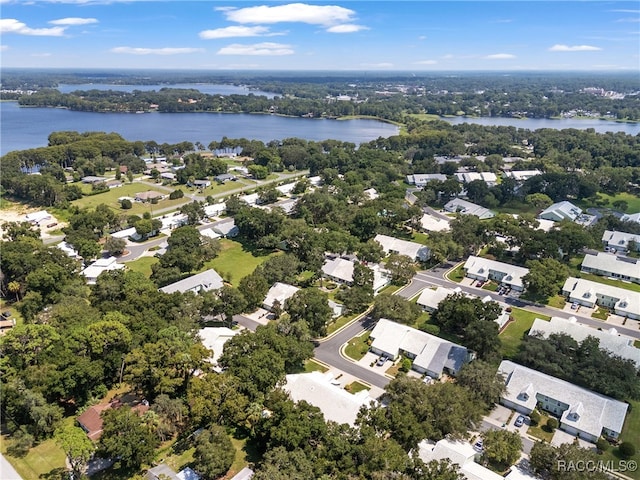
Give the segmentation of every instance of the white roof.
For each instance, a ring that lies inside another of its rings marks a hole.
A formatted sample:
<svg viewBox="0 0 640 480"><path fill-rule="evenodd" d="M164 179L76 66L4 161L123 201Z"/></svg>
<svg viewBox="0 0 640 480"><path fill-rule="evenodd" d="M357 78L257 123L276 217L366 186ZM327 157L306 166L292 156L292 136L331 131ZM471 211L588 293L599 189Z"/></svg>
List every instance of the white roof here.
<svg viewBox="0 0 640 480"><path fill-rule="evenodd" d="M446 175L442 174L414 174L412 175L407 175L407 180L409 184L423 185L431 181L439 181L443 182L447 180Z"/></svg>
<svg viewBox="0 0 640 480"><path fill-rule="evenodd" d="M529 335L539 334L546 338L553 334L566 334L570 336L578 342L581 342L588 337L592 336L598 339L600 348L608 351L625 359L632 360L640 369L640 349L634 346L634 339L621 335L613 328L606 330L599 330L577 322L576 318L572 316L569 320L558 317L552 317L550 321L546 321L539 319L535 320L530 330Z"/></svg>
<svg viewBox="0 0 640 480"><path fill-rule="evenodd" d="M125 239L131 236L136 234L136 228L134 227L130 227L130 228L118 231L111 234L112 237L121 239Z"/></svg>
<svg viewBox="0 0 640 480"><path fill-rule="evenodd" d="M255 205L257 202L259 198L259 194L258 193L254 193L252 194L244 195L239 197L239 199L249 205Z"/></svg>
<svg viewBox="0 0 640 480"><path fill-rule="evenodd" d="M527 471L522 469L517 465L512 467L510 471L505 478L505 480L539 480L539 477Z"/></svg>
<svg viewBox="0 0 640 480"><path fill-rule="evenodd" d="M608 273L613 275L631 279L640 279L640 267L637 260L629 257L619 257L615 255L603 252L600 252L596 255L586 254L582 263L582 268L597 270Z"/></svg>
<svg viewBox="0 0 640 480"><path fill-rule="evenodd" d="M598 295L611 298L616 299L615 310L621 314L627 313L636 316L640 316L640 293L622 288L573 277L569 277L565 282L562 291L569 294L570 300L583 298L595 303L594 296Z"/></svg>
<svg viewBox="0 0 640 480"><path fill-rule="evenodd" d="M472 181L479 180L483 181L486 183L493 183L497 182L497 177L495 173L489 172L466 172L462 173L456 173L455 175L460 183L468 183Z"/></svg>
<svg viewBox="0 0 640 480"><path fill-rule="evenodd" d="M414 242L399 239L389 236L379 234L373 239L381 245L386 254L395 253L407 256L414 260L425 260L429 258L430 254L429 248L427 246Z"/></svg>
<svg viewBox="0 0 640 480"><path fill-rule="evenodd" d="M320 176L310 176L312 177L308 177L308 181L309 181L311 185L315 186L319 186L322 182L322 177Z"/></svg>
<svg viewBox="0 0 640 480"><path fill-rule="evenodd" d="M374 200L378 198L380 196L375 188L370 188L365 190L364 189L363 193L366 198L370 200Z"/></svg>
<svg viewBox="0 0 640 480"><path fill-rule="evenodd" d="M548 232L556 226L554 221L540 218L536 219L539 224L537 228L537 230L541 230L547 232Z"/></svg>
<svg viewBox="0 0 640 480"><path fill-rule="evenodd" d="M450 228L450 220L447 220L433 216L428 214L424 214L421 219L420 222L422 229L428 231L448 231Z"/></svg>
<svg viewBox="0 0 640 480"><path fill-rule="evenodd" d="M97 260L81 271L81 274L86 277L87 283L91 284L95 282L98 277L102 272L107 271L116 270L125 268L125 264L118 264L115 257L110 257L108 258L104 258Z"/></svg>
<svg viewBox="0 0 640 480"><path fill-rule="evenodd" d="M245 467L236 474L231 480L249 480L253 477L254 473L254 471L248 467Z"/></svg>
<svg viewBox="0 0 640 480"><path fill-rule="evenodd" d="M599 437L604 428L620 433L622 429L628 405L624 403L529 368L506 360L501 362L498 373L503 374L506 380L506 391L503 398L515 404L520 405L533 411L537 403L536 395L543 395L570 406L562 413L561 422L594 436ZM583 412L576 418L572 419L568 418L569 412L581 410ZM535 394L524 397L521 392L531 392Z"/></svg>
<svg viewBox="0 0 640 480"><path fill-rule="evenodd" d="M219 274L214 269L208 269L208 270L186 278L174 283L165 286L159 289L161 291L168 294L176 292L180 292L183 293L189 291L196 293L202 290L207 291L219 289L223 287L223 281Z"/></svg>
<svg viewBox="0 0 640 480"><path fill-rule="evenodd" d="M183 214L179 214L173 215L167 217L159 218L162 223L162 229L174 228L180 226L187 224L188 219L187 215Z"/></svg>
<svg viewBox="0 0 640 480"><path fill-rule="evenodd" d="M429 308L434 310L438 308L439 303L444 300L448 296L454 294L461 291L459 287L455 289L451 289L444 287L438 286L435 290L428 288L423 290L418 299L417 302L418 305Z"/></svg>
<svg viewBox="0 0 640 480"><path fill-rule="evenodd" d="M618 249L627 250L629 241L633 241L636 242L637 247L640 248L640 236L624 232L614 231L605 230L605 231L602 237L602 241L607 243L608 246Z"/></svg>
<svg viewBox="0 0 640 480"><path fill-rule="evenodd" d="M338 257L338 258L326 260L322 267L322 272L328 276L336 278L349 283L353 281L354 262L349 260L343 259Z"/></svg>
<svg viewBox="0 0 640 480"><path fill-rule="evenodd" d="M640 223L640 212L636 213L630 214L624 214L620 219L623 221L630 221Z"/></svg>
<svg viewBox="0 0 640 480"><path fill-rule="evenodd" d="M491 218L496 215L490 210L486 208L468 201L458 198L454 198L447 203L444 207L446 211L454 213L456 212L460 213L464 215L474 215L480 218Z"/></svg>
<svg viewBox="0 0 640 480"><path fill-rule="evenodd" d="M207 229L200 230L200 234L205 237L207 237L213 239L217 239L221 237L220 233L215 232L210 228L205 228Z"/></svg>
<svg viewBox="0 0 640 480"><path fill-rule="evenodd" d="M535 170L515 171L508 171L504 173L505 177L512 178L518 181L523 181L535 176L540 175L542 172L536 169Z"/></svg>
<svg viewBox="0 0 640 480"><path fill-rule="evenodd" d="M296 185L296 182L292 183L289 183L275 187L277 191L284 195L288 195L292 192Z"/></svg>
<svg viewBox="0 0 640 480"><path fill-rule="evenodd" d="M489 278L490 271L505 275L500 282L514 286L523 287L522 277L529 273L529 269L500 262L480 257L470 256L465 263L463 267L469 274L484 278Z"/></svg>
<svg viewBox="0 0 640 480"><path fill-rule="evenodd" d="M49 219L51 218L51 214L46 211L47 210L42 210L25 215L25 220L29 222L38 223L39 223L44 220Z"/></svg>
<svg viewBox="0 0 640 480"><path fill-rule="evenodd" d="M389 271L385 269L379 264L368 264L367 266L373 273L373 283L372 287L375 292L389 284L391 281L391 275Z"/></svg>
<svg viewBox="0 0 640 480"><path fill-rule="evenodd" d="M460 369L467 359L467 349L443 339L395 322L382 318L377 323L370 335L373 340L370 347L390 355L394 358L398 356L400 352L407 352L415 356L413 361L414 365L434 373L441 374L445 366L455 372Z"/></svg>
<svg viewBox="0 0 640 480"><path fill-rule="evenodd" d="M421 441L418 445L418 456L423 462L428 463L433 460L449 460L452 464L456 464L460 467L460 471L467 480L505 480L502 476L486 468L479 464L475 463L474 458L477 453L469 442L461 441L455 441L444 439L434 444L425 440Z"/></svg>
<svg viewBox="0 0 640 480"><path fill-rule="evenodd" d="M354 426L359 410L363 405L368 406L373 399L368 395L368 391L362 391L357 394L351 394L339 386L334 384L333 376L330 372L324 373L315 371L310 373L298 374L290 374L286 376L286 383L283 388L295 402L304 401L319 408L327 421Z"/></svg>
<svg viewBox="0 0 640 480"><path fill-rule="evenodd" d="M574 221L581 215L582 211L581 209L570 202L566 201L555 203L540 213L539 217L545 218L549 220L558 221L566 219Z"/></svg>
<svg viewBox="0 0 640 480"><path fill-rule="evenodd" d="M208 349L213 350L213 356L211 357L212 363L216 364L223 352L224 344L230 339L239 333L239 331L235 331L225 327L206 327L199 330L198 334L203 345Z"/></svg>
<svg viewBox="0 0 640 480"><path fill-rule="evenodd" d="M69 243L65 242L60 243L55 246L57 247L61 250L67 255L73 258L77 258L79 257L78 253Z"/></svg>
<svg viewBox="0 0 640 480"><path fill-rule="evenodd" d="M223 203L219 203L205 206L204 209L205 215L206 215L210 217L217 216L224 212L226 209L226 203L222 202Z"/></svg>
<svg viewBox="0 0 640 480"><path fill-rule="evenodd" d="M263 304L273 308L274 301L278 300L282 308L284 309L285 301L293 296L300 288L284 283L276 282L269 290L263 303Z"/></svg>
<svg viewBox="0 0 640 480"><path fill-rule="evenodd" d="M235 225L235 220L233 218L215 223L211 228L222 235L229 235L235 228L237 231L237 227Z"/></svg>

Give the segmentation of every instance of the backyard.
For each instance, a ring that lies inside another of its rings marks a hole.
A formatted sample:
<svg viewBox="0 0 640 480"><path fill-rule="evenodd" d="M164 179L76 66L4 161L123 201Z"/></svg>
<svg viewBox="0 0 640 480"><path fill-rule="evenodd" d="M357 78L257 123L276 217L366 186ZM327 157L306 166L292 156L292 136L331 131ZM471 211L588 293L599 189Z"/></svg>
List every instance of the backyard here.
<svg viewBox="0 0 640 480"><path fill-rule="evenodd" d="M352 338L348 343L344 350L345 355L357 361L363 358L369 349L369 345L368 341L371 332L367 331L359 336Z"/></svg>
<svg viewBox="0 0 640 480"><path fill-rule="evenodd" d="M223 278L234 286L238 285L241 279L253 272L257 266L261 264L272 256L277 255L277 252L267 253L258 252L247 249L243 244L238 241L227 239L220 239L221 249L219 255L212 260L208 261L202 269L203 271L210 268L215 269Z"/></svg>
<svg viewBox="0 0 640 480"><path fill-rule="evenodd" d="M506 358L513 358L518 351L519 346L525 334L531 327L535 319L538 318L549 321L550 317L531 312L517 308L513 308L511 315L513 319L499 335L502 345L502 356Z"/></svg>

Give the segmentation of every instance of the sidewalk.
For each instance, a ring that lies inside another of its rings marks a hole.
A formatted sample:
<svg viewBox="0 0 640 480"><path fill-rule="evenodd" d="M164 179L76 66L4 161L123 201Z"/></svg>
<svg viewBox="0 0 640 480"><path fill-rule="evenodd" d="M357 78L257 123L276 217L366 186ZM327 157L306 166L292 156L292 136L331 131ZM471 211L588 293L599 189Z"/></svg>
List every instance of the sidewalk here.
<svg viewBox="0 0 640 480"><path fill-rule="evenodd" d="M16 471L13 467L6 459L3 455L0 455L0 478L3 480L22 480L22 478Z"/></svg>

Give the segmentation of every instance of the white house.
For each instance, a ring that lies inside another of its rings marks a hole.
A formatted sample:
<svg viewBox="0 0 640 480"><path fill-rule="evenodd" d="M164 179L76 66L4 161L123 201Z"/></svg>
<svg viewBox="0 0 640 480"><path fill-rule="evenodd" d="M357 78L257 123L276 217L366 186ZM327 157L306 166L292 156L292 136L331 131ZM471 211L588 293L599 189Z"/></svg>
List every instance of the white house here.
<svg viewBox="0 0 640 480"><path fill-rule="evenodd" d="M454 198L444 205L444 210L451 213L459 213L463 215L473 215L478 217L481 219L489 219L494 217L495 213L486 208L468 201L458 198Z"/></svg>
<svg viewBox="0 0 640 480"><path fill-rule="evenodd" d="M493 280L501 284L508 286L517 291L522 291L524 287L522 278L529 273L529 269L500 262L480 257L470 256L465 263L463 267L467 277L482 281Z"/></svg>
<svg viewBox="0 0 640 480"><path fill-rule="evenodd" d="M597 305L613 310L615 314L633 319L640 320L640 293L622 288L573 277L569 277L565 282L562 292L569 302L576 303L591 308Z"/></svg>
<svg viewBox="0 0 640 480"><path fill-rule="evenodd" d="M235 220L231 218L226 220L215 223L212 227L212 230L220 235L225 238L233 238L239 234L239 229L235 224Z"/></svg>
<svg viewBox="0 0 640 480"><path fill-rule="evenodd" d="M202 291L216 290L222 288L223 284L223 280L215 270L210 269L165 286L159 289L161 292L169 294L171 293L178 292L185 293L189 291L197 294Z"/></svg>
<svg viewBox="0 0 640 480"><path fill-rule="evenodd" d="M282 310L284 309L285 301L293 296L296 292L300 290L299 288L285 283L275 282L269 290L263 302L263 308L272 311L275 302L278 301Z"/></svg>
<svg viewBox="0 0 640 480"><path fill-rule="evenodd" d="M478 454L470 443L465 441L456 441L447 439L443 439L434 444L423 439L418 445L418 456L423 462L428 463L432 461L437 461L446 460L459 466L459 470L466 480L504 480L504 477L475 462L475 458Z"/></svg>
<svg viewBox="0 0 640 480"><path fill-rule="evenodd" d="M594 443L602 435L616 440L622 430L627 410L629 405L570 383L506 360L500 364L498 371L505 379L506 390L501 399L502 404L526 415L530 414L536 406L560 419L560 428L570 434Z"/></svg>
<svg viewBox="0 0 640 480"><path fill-rule="evenodd" d="M210 218L218 217L226 211L226 202L217 203L205 206L204 209L205 215Z"/></svg>
<svg viewBox="0 0 640 480"><path fill-rule="evenodd" d="M200 338L201 342L205 347L213 352L213 355L209 359L215 366L223 352L223 348L226 342L232 338L240 332L236 330L232 330L226 327L204 327L198 331L198 335Z"/></svg>
<svg viewBox="0 0 640 480"><path fill-rule="evenodd" d="M25 215L25 221L35 225L39 225L42 221L52 220L52 215L45 210L41 210L43 211L39 211Z"/></svg>
<svg viewBox="0 0 640 480"><path fill-rule="evenodd" d="M398 358L401 354L413 360L412 369L420 373L425 373L434 378L440 378L443 372L455 376L462 366L473 359L473 354L464 347L407 326L386 319L380 318L369 336L373 340L370 348L373 353L386 356L394 360Z"/></svg>
<svg viewBox="0 0 640 480"><path fill-rule="evenodd" d="M97 260L80 272L85 277L88 284L95 284L100 274L105 271L124 269L126 265L117 263L116 257L109 257Z"/></svg>
<svg viewBox="0 0 640 480"><path fill-rule="evenodd" d="M349 260L338 257L326 259L321 269L324 277L329 279L337 283L351 286L353 282L353 275L355 264L354 260ZM374 273L373 282L373 291L377 292L390 283L391 279L389 272L377 264L368 264L367 267Z"/></svg>
<svg viewBox="0 0 640 480"><path fill-rule="evenodd" d="M80 259L81 258L77 251L68 243L66 242L61 242L60 244L54 245L61 250L67 255L72 258L76 259Z"/></svg>
<svg viewBox="0 0 640 480"><path fill-rule="evenodd" d="M438 307L438 305L450 295L461 292L460 288L451 289L439 286L435 289L427 288L422 291L416 303L424 310L428 312L434 312Z"/></svg>
<svg viewBox="0 0 640 480"><path fill-rule="evenodd" d="M379 198L379 194L375 188L370 188L363 191L363 195L366 200L374 200L378 198Z"/></svg>
<svg viewBox="0 0 640 480"><path fill-rule="evenodd" d="M358 414L362 406L368 406L373 400L368 394L368 390L361 391L356 394L351 394L339 386L330 372L324 373L315 371L310 373L296 374L290 374L286 376L286 382L283 388L295 402L304 401L319 408L327 421L354 426Z"/></svg>
<svg viewBox="0 0 640 480"><path fill-rule="evenodd" d="M553 334L565 334L580 342L591 336L598 339L600 349L606 350L613 354L632 361L633 361L640 370L640 349L634 346L635 339L619 334L615 328L610 328L606 330L595 329L584 324L579 323L575 317L568 319L557 317L552 317L549 322L536 318L529 332L529 336L540 336L547 338Z"/></svg>
<svg viewBox="0 0 640 480"><path fill-rule="evenodd" d="M573 222L577 220L582 214L582 210L570 202L566 201L555 203L540 213L538 218L555 221L569 220Z"/></svg>
<svg viewBox="0 0 640 480"><path fill-rule="evenodd" d="M257 193L252 193L254 194L250 194L239 196L238 198L245 203L250 206L256 206L259 199L259 194Z"/></svg>
<svg viewBox="0 0 640 480"><path fill-rule="evenodd" d="M495 173L489 172L463 172L454 174L460 183L469 183L473 181L479 180L485 182L489 187L497 185L497 177Z"/></svg>
<svg viewBox="0 0 640 480"><path fill-rule="evenodd" d="M399 239L389 236L379 234L373 239L381 245L386 254L396 254L408 256L410 258L415 261L427 261L430 257L430 251L427 246L414 242Z"/></svg>
<svg viewBox="0 0 640 480"><path fill-rule="evenodd" d="M629 257L622 257L600 251L597 255L586 254L584 258L581 267L581 272L591 273L630 282L640 283L640 262L636 259Z"/></svg>
<svg viewBox="0 0 640 480"><path fill-rule="evenodd" d="M170 216L165 216L159 219L162 223L161 230L169 230L183 226L188 223L188 218L186 214L181 214L177 213Z"/></svg>
<svg viewBox="0 0 640 480"><path fill-rule="evenodd" d="M211 181L207 179L198 179L193 181L191 186L193 186L200 189L203 189L211 186Z"/></svg>
<svg viewBox="0 0 640 480"><path fill-rule="evenodd" d="M620 219L620 220L629 222L633 222L640 223L640 212L636 213L630 214L624 214Z"/></svg>
<svg viewBox="0 0 640 480"><path fill-rule="evenodd" d="M289 183L277 186L276 189L279 192L284 196L288 196L292 194L292 192L295 188L296 184L294 181L293 183Z"/></svg>
<svg viewBox="0 0 640 480"><path fill-rule="evenodd" d="M200 232L201 236L206 237L212 239L217 239L221 237L220 233L214 232L212 228L205 228L207 229L200 230Z"/></svg>
<svg viewBox="0 0 640 480"><path fill-rule="evenodd" d="M533 177L541 174L542 172L536 169L532 170L518 171L507 171L503 173L506 178L511 178L518 182L523 182Z"/></svg>
<svg viewBox="0 0 640 480"><path fill-rule="evenodd" d="M602 239L603 247L608 248L615 252L619 252L623 253L628 251L629 247L629 242L635 242L635 251L640 251L640 235L631 234L623 232L605 230Z"/></svg>
<svg viewBox="0 0 640 480"><path fill-rule="evenodd" d="M423 187L430 182L434 181L438 181L443 182L447 180L447 176L443 174L415 174L411 175L407 175L406 180L408 184L415 185L418 187Z"/></svg>
<svg viewBox="0 0 640 480"><path fill-rule="evenodd" d="M433 231L439 232L444 231L450 230L450 220L441 218L425 213L420 220L420 224L421 230L428 232Z"/></svg>

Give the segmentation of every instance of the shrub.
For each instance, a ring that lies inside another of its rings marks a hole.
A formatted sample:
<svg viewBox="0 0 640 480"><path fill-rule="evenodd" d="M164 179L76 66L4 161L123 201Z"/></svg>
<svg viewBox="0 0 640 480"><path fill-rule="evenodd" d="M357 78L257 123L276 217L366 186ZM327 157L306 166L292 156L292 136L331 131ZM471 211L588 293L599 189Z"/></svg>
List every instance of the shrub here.
<svg viewBox="0 0 640 480"><path fill-rule="evenodd" d="M426 322L420 326L420 330L421 330L429 334L436 336L438 336L440 332L440 327L437 325L431 324Z"/></svg>
<svg viewBox="0 0 640 480"><path fill-rule="evenodd" d="M176 189L169 194L169 198L170 200L182 198L184 197L184 192L180 189Z"/></svg>
<svg viewBox="0 0 640 480"><path fill-rule="evenodd" d="M601 437L597 440L596 444L597 450L600 452L604 452L609 448L609 444L607 440L605 438Z"/></svg>
<svg viewBox="0 0 640 480"><path fill-rule="evenodd" d="M552 417L548 419L546 423L546 426L552 431L558 428L559 424L557 419Z"/></svg>
<svg viewBox="0 0 640 480"><path fill-rule="evenodd" d="M131 209L132 207L132 203L131 201L127 199L123 199L120 203L122 209Z"/></svg>
<svg viewBox="0 0 640 480"><path fill-rule="evenodd" d="M636 453L636 447L630 442L622 442L618 448L618 451L623 458L627 459L633 457Z"/></svg>
<svg viewBox="0 0 640 480"><path fill-rule="evenodd" d="M401 366L400 366L399 370L403 372L409 372L411 369L412 365L412 361L408 358L404 357L401 362Z"/></svg>
<svg viewBox="0 0 640 480"><path fill-rule="evenodd" d="M540 423L541 417L540 413L536 410L533 410L529 416L530 420L532 425L537 425Z"/></svg>

